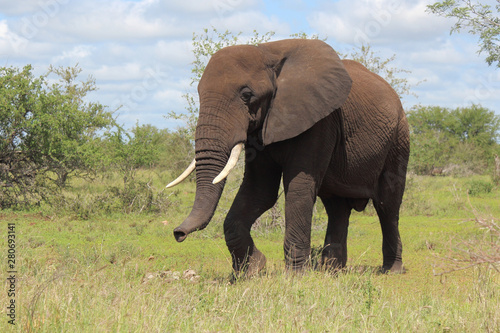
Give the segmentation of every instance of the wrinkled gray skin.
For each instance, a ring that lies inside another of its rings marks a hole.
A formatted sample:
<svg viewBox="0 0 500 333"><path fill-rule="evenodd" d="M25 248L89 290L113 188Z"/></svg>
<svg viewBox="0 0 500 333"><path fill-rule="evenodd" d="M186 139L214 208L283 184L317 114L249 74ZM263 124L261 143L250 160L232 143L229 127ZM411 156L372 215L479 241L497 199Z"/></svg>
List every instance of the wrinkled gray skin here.
<svg viewBox="0 0 500 333"><path fill-rule="evenodd" d="M256 247L250 233L251 227L258 217L276 203L281 177L285 192L285 215L286 227L284 245L286 268L299 271L307 266L310 255L311 221L316 198L320 196L328 215L328 225L321 262L327 267L340 268L346 266L348 225L351 209L362 211L371 198L379 217L383 236L383 271L402 271L402 246L398 229L399 211L403 196L409 151L409 135L407 121L398 96L387 82L358 63L350 60L341 61L333 49L323 41L298 39L265 43L258 46L233 46L222 49L212 56L199 84L200 110L195 139L196 177L196 197L191 213L174 232L175 238L181 243L190 232L205 228L213 216L225 183L212 184L213 180L223 169L234 145L245 142L246 156L244 179L224 223L224 234L236 274L254 274L263 268L266 261L265 257Z"/></svg>

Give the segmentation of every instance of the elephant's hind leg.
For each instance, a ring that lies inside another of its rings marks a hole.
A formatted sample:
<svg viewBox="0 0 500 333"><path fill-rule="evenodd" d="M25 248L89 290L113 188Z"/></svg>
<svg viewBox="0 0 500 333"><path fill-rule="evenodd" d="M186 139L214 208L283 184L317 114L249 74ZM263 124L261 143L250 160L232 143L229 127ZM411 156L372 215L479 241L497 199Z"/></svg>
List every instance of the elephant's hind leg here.
<svg viewBox="0 0 500 333"><path fill-rule="evenodd" d="M322 252L322 266L326 269L339 269L345 267L347 260L347 239L349 220L351 209L350 205L345 198L334 197L336 198L321 198L328 216L328 224L323 251Z"/></svg>
<svg viewBox="0 0 500 333"><path fill-rule="evenodd" d="M373 199L373 203L379 217L383 236L383 243L382 247L383 255L383 263L382 270L385 272L389 271L394 272L404 272L402 260L402 244L399 231L399 213L405 187L407 166L408 162L410 145L408 134L408 126L407 122L403 120L399 122L397 143L390 151L385 164L385 168L379 180L378 189L378 195Z"/></svg>
<svg viewBox="0 0 500 333"><path fill-rule="evenodd" d="M233 267L236 275L243 273L249 276L254 275L265 267L266 258L256 247L250 233L251 228L256 219L273 206L277 200L281 176L281 170L274 165L265 163L263 156L259 156L253 161L246 164L245 175L243 181L232 205L224 222L224 231L226 244L232 257Z"/></svg>
<svg viewBox="0 0 500 333"><path fill-rule="evenodd" d="M392 208L385 208L383 202L374 201L374 205L380 220L382 230L383 238L382 250L383 254L383 262L382 271L385 272L391 271L392 272L403 272L402 255L402 244L399 232L398 224L399 216L398 211Z"/></svg>
<svg viewBox="0 0 500 333"><path fill-rule="evenodd" d="M373 203L379 217L383 236L382 253L383 251L383 261L382 272L403 272L402 253L402 244L399 229L399 213L404 187L404 177L394 177L395 173L386 173L380 185L378 198L374 199Z"/></svg>

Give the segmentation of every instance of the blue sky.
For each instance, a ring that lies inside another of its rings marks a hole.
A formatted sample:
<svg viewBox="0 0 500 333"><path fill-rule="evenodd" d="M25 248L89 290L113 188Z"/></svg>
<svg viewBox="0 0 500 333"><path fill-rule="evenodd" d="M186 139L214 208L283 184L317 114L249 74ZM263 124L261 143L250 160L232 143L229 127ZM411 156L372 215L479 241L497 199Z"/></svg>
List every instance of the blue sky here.
<svg viewBox="0 0 500 333"><path fill-rule="evenodd" d="M413 83L424 81L413 90L419 97L405 96L403 100L406 109L415 104L455 107L479 103L500 114L500 71L484 63L484 55L477 55L477 37L460 34L448 34L454 21L434 16L425 12L426 5L433 2L424 0L363 0L311 1L299 0L281 1L259 0L141 0L134 1L114 0L99 1L95 0L72 1L68 0L0 0L0 66L22 66L32 63L37 74L44 74L49 66L71 66L78 63L83 70L82 80L91 74L95 78L99 89L88 97L114 109L121 105L118 120L127 127L133 126L137 121L141 124L151 123L161 128L174 128L180 124L162 116L171 111L181 112L187 107L183 94L196 91L190 85L192 54L191 40L193 33L200 34L204 28L214 27L220 31L242 32L242 36L249 36L255 30L262 34L271 31L275 32L274 40L286 38L295 33L318 34L337 50L346 53L367 41L382 59L397 54L394 66L412 71L406 77ZM497 4L496 0L487 0L492 4Z"/></svg>

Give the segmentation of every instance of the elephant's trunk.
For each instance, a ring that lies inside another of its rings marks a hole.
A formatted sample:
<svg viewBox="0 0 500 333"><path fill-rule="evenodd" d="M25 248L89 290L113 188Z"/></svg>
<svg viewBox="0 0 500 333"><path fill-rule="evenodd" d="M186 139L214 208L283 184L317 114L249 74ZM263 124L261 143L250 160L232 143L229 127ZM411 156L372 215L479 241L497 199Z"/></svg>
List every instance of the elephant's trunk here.
<svg viewBox="0 0 500 333"><path fill-rule="evenodd" d="M200 113L195 136L196 164L196 196L191 212L181 225L174 230L174 236L178 242L182 242L190 232L203 229L207 226L214 214L223 190L227 173L233 163L229 155L239 155L242 147L238 144L246 141L246 135L249 123L246 113L236 112L230 106L230 102L219 95L213 96L206 94L201 96L200 107ZM238 148L236 153L233 148Z"/></svg>
<svg viewBox="0 0 500 333"><path fill-rule="evenodd" d="M234 167L243 148L243 144L241 143L232 149L231 154L224 168L211 183L216 187L210 194L203 190L199 190L198 184L203 184L206 180L202 178L199 183L197 177L197 193L194 206L191 213L188 217L179 227L174 230L174 236L178 242L182 242L187 236L191 232L205 228L208 224L213 215L222 192L223 186L217 186L217 184L223 182L233 167ZM202 173L202 167L198 168L198 172ZM208 163L207 166L213 166L215 163ZM210 185L208 184L204 184L205 187ZM213 198L210 201L209 198Z"/></svg>
<svg viewBox="0 0 500 333"><path fill-rule="evenodd" d="M208 224L212 218L222 193L227 175L237 162L237 160L243 148L243 144L238 144L232 149L230 157L224 150L208 150L200 149L196 155L196 176L197 186L195 200L191 213L180 226L174 229L174 237L178 242L182 242L191 232L204 229Z"/></svg>
<svg viewBox="0 0 500 333"><path fill-rule="evenodd" d="M174 230L174 237L178 242L182 242L191 232L204 229L208 224L213 216L224 187L225 180L213 185L213 181L223 169L228 159L228 155L218 151L202 150L196 153L196 193L195 200L191 212L181 225Z"/></svg>

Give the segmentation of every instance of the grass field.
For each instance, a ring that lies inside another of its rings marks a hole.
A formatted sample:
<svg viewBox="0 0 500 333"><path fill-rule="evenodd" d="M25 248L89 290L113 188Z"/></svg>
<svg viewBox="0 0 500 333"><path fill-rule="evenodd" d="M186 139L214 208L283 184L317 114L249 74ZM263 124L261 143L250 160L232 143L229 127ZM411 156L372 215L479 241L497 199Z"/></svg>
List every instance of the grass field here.
<svg viewBox="0 0 500 333"><path fill-rule="evenodd" d="M194 197L194 184L186 183L165 197L169 202L164 214L110 212L90 214L86 219L71 211L53 212L47 207L29 211L0 211L2 251L7 254L8 223L14 223L16 239L16 326L9 325L7 313L9 283L0 294L0 331L39 332L309 332L500 332L500 273L485 265L457 271L457 259L471 259L471 249L481 252L498 251L498 239L492 239L475 221L478 213L485 218L500 217L500 188L481 193L479 183L488 181L487 176L466 179L410 176L400 223L406 274L378 274L381 263L381 231L372 207L351 216L348 243L348 269L337 274L311 270L297 276L284 271L282 203L255 223L253 233L257 246L268 258L267 270L260 276L230 284L231 262L223 239L222 221L238 186L234 179L227 186L216 215L206 230L191 235L181 245L175 242L172 232L188 213ZM322 245L326 223L324 210L318 203L314 216L312 242L316 250ZM75 194L104 191L105 185L94 185L76 184L72 192L83 207L91 199ZM152 184L158 186L167 183L169 175L156 175ZM7 260L5 254L2 272L7 275ZM477 188L473 196L466 196L470 188Z"/></svg>

